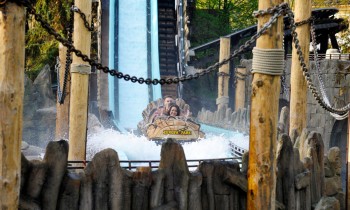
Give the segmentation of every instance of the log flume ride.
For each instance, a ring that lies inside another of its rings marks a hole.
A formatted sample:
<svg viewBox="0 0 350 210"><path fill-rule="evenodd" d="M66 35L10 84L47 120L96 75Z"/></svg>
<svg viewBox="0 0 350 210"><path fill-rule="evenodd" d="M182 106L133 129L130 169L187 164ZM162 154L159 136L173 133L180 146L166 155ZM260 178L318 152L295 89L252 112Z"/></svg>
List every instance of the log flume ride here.
<svg viewBox="0 0 350 210"><path fill-rule="evenodd" d="M200 130L200 124L195 122L191 117L190 108L188 104L186 104L184 100L179 98L175 100L174 99L174 103L179 106L181 114L178 116L156 115L157 111L163 107L163 103L162 99L159 99L150 103L147 107L142 113L143 119L138 125L138 130L143 134L150 140L161 142L168 138L175 139L180 142L188 142L200 140L202 138L206 135Z"/></svg>

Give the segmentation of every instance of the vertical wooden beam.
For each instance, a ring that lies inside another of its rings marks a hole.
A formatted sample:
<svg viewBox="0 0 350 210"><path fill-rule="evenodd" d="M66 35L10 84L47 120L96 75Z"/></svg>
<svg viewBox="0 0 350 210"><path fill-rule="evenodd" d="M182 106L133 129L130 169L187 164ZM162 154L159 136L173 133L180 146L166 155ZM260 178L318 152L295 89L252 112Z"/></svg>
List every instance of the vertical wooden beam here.
<svg viewBox="0 0 350 210"><path fill-rule="evenodd" d="M89 75L91 72L91 67L85 62L74 54L71 69L71 89L70 108L69 123L70 121L69 130L69 154L68 156L69 160L85 160L86 150L86 137L87 127L88 105L88 93ZM79 14L75 13L74 16L74 31L73 38L75 47L80 50L85 54L90 56L91 40L91 34L84 25L84 23ZM91 23L91 12L92 2L89 0L75 0L75 4L86 16L88 22Z"/></svg>
<svg viewBox="0 0 350 210"><path fill-rule="evenodd" d="M292 56L291 73L291 92L290 99L290 133L295 129L300 136L302 131L306 126L307 114L306 116L307 102L307 85L304 77L302 71L299 61L296 49L293 42ZM309 57L310 35L310 24L305 24L297 27L296 31L298 35L299 41L306 65L309 66ZM295 22L298 22L309 19L311 15L311 0L295 0Z"/></svg>
<svg viewBox="0 0 350 210"><path fill-rule="evenodd" d="M108 66L109 60L109 47L114 47L109 45L109 21L110 13L109 9L110 5L110 0L104 0L99 2L100 10L101 15L98 17L101 17L99 28L100 33L98 38L99 42L99 60L104 66ZM97 83L98 89L97 98L100 115L100 119L103 125L107 117L104 117L109 110L109 92L108 75L102 71L97 71Z"/></svg>
<svg viewBox="0 0 350 210"><path fill-rule="evenodd" d="M22 130L23 98L24 92L24 67L25 45L25 11L24 7L12 2L6 2L0 9L0 97L0 209L18 209L21 172L21 152Z"/></svg>
<svg viewBox="0 0 350 210"><path fill-rule="evenodd" d="M69 127L69 114L70 94L70 71L66 82L66 93L65 97L64 102L65 103L61 104L57 101L56 107L57 111L56 120L56 130L55 139L57 140L64 139L68 139ZM63 90L63 86L65 74L66 68L65 70L66 64L66 58L67 48L65 47L61 44L59 44L59 57L60 63L59 76L60 80L58 82L62 92Z"/></svg>
<svg viewBox="0 0 350 210"><path fill-rule="evenodd" d="M218 83L218 97L216 101L216 103L218 106L218 110L221 108L226 107L227 109L229 100L228 94L229 74L229 63L228 63L219 68ZM223 61L225 59L229 58L230 54L230 38L226 37L221 37L220 40L220 49L219 62Z"/></svg>
<svg viewBox="0 0 350 210"><path fill-rule="evenodd" d="M244 108L245 102L245 76L241 76L246 74L246 68L244 67L237 67L236 70L236 80L235 99L235 111L239 111L237 110L240 109Z"/></svg>
<svg viewBox="0 0 350 210"><path fill-rule="evenodd" d="M349 151L350 145L350 117L348 116L347 120L348 125L347 134L347 149L346 147L347 154L346 159L347 157L346 168L347 166L346 171L347 174L346 179L346 199L345 197L346 205L346 210L350 210L350 149Z"/></svg>
<svg viewBox="0 0 350 210"><path fill-rule="evenodd" d="M275 157L276 152L278 112L278 103L280 91L280 76L268 75L254 72L253 76L252 85L250 131L249 161L248 174L247 210L268 210L275 209L276 185L276 162ZM257 40L256 47L260 49L282 49L283 33L282 17L279 17L277 22ZM259 0L259 10L264 10L277 5L283 2L282 0ZM262 28L265 23L269 21L271 15L259 16L258 23L258 30Z"/></svg>

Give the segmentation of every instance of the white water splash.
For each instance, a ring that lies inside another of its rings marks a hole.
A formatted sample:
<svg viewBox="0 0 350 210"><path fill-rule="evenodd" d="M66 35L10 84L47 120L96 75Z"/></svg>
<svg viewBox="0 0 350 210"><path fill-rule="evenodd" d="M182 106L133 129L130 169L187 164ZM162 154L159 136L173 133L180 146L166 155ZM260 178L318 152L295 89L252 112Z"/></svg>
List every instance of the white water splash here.
<svg viewBox="0 0 350 210"><path fill-rule="evenodd" d="M123 134L117 131L110 129L103 130L88 136L87 147L87 160L91 160L96 153L107 148L111 148L117 151L120 160L160 160L160 155L161 145L157 145L155 142L147 140L146 136L137 136L132 133ZM237 132L231 132L234 134L229 136L225 134L215 135L208 133L206 134L206 138L196 142L184 143L183 146L185 154L187 160L200 159L231 158L232 154L231 142L244 149L248 149L248 139L249 137Z"/></svg>

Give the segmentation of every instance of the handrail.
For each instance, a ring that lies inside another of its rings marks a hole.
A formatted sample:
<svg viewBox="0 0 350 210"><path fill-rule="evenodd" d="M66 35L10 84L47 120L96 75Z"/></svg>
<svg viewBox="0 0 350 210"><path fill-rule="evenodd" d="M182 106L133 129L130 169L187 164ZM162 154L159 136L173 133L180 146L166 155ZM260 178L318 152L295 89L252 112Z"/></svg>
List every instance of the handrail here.
<svg viewBox="0 0 350 210"><path fill-rule="evenodd" d="M350 54L342 54L336 53L334 54L318 54L318 59L321 60L327 59L336 60L350 60ZM314 54L310 54L309 57L310 61L314 61L315 59L315 58ZM287 59L291 59L292 57L292 55L291 54L287 54Z"/></svg>
<svg viewBox="0 0 350 210"><path fill-rule="evenodd" d="M145 165L146 165L152 169L157 169L159 166L160 160L119 160L120 164L122 168L126 169L131 170L135 169L139 167L145 167ZM225 158L205 159L199 159L187 160L187 163L192 162L198 162L198 164L188 164L189 169L190 168L197 167L201 162L208 161L224 161L237 160L240 164L241 162L241 157L234 157L230 158ZM77 161L68 161L68 169L83 169L86 167L85 163L88 163L92 161L85 161L79 160ZM84 166L72 166L72 164L80 164ZM142 163L146 163L147 164L140 165L138 165Z"/></svg>

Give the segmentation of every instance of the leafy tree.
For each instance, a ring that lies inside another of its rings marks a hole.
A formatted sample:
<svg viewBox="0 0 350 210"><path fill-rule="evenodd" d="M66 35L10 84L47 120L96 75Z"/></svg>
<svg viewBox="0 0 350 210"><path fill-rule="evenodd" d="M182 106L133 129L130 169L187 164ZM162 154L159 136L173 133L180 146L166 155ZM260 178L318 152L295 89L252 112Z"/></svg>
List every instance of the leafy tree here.
<svg viewBox="0 0 350 210"><path fill-rule="evenodd" d="M258 1L256 0L248 1L250 0L196 0L196 9L194 13L194 17L192 21L191 44L195 46L199 45L228 34L240 29L256 24L256 19L252 15L253 11L255 11L258 7Z"/></svg>
<svg viewBox="0 0 350 210"><path fill-rule="evenodd" d="M336 34L337 40L340 47L341 54L342 53L350 53L350 31L348 30L346 30ZM344 24L349 25L349 21L348 20L344 20Z"/></svg>
<svg viewBox="0 0 350 210"><path fill-rule="evenodd" d="M41 27L40 23L37 22L32 15L28 15L27 21L26 42L26 72L31 79L34 80L41 69L47 64L53 66L56 60L55 57L58 56L58 43L53 36L47 33L45 29ZM41 15L50 25L54 27L56 31L63 35L66 34L66 25L68 21L69 15L69 9L71 4L67 1L63 0L37 0L35 5L35 9L37 13Z"/></svg>

